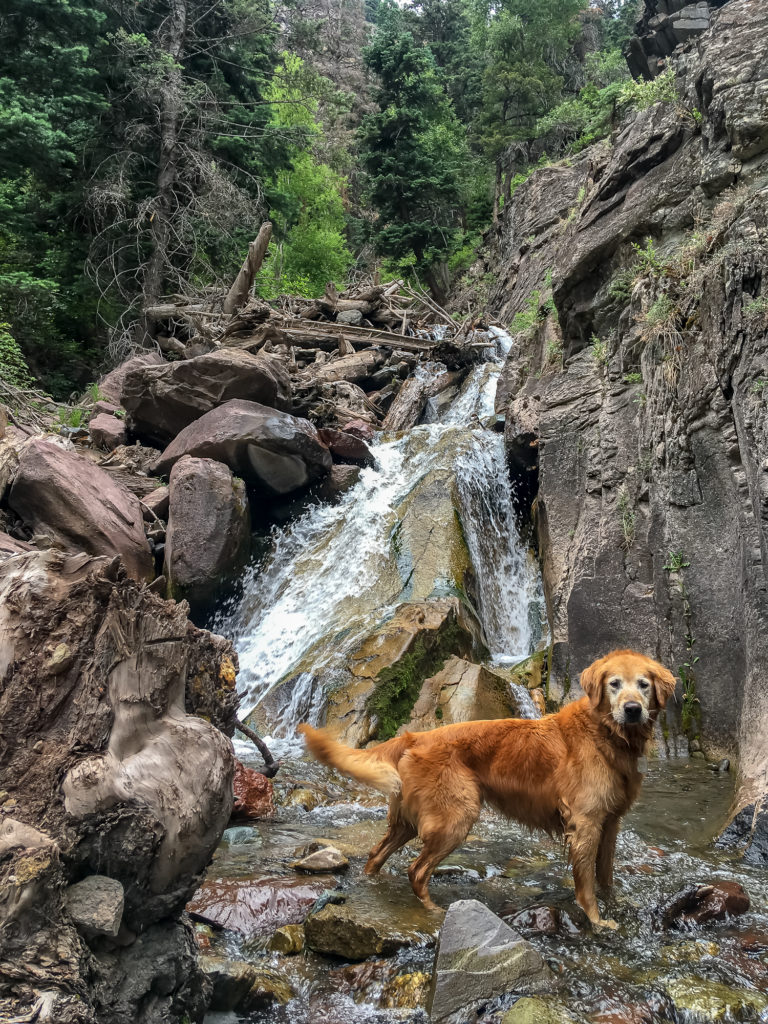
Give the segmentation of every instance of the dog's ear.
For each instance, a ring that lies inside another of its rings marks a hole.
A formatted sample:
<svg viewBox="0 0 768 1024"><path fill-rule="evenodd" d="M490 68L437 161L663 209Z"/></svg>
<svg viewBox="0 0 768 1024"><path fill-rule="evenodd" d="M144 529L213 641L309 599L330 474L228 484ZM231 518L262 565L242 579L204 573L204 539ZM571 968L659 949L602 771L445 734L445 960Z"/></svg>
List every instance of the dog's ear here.
<svg viewBox="0 0 768 1024"><path fill-rule="evenodd" d="M599 659L581 672L579 681L582 689L589 698L592 707L596 708L601 702L603 690L603 682L602 663L604 659Z"/></svg>
<svg viewBox="0 0 768 1024"><path fill-rule="evenodd" d="M676 686L676 680L672 673L659 663L651 660L651 673L653 677L655 694L658 703L661 708L665 707L668 700L674 694Z"/></svg>

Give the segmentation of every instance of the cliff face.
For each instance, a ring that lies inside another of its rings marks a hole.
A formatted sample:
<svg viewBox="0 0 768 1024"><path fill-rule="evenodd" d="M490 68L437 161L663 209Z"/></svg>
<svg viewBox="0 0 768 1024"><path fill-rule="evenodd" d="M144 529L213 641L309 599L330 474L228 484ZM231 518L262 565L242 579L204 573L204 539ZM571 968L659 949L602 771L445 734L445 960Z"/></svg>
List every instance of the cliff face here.
<svg viewBox="0 0 768 1024"><path fill-rule="evenodd" d="M691 38L673 58L679 98L628 116L612 138L571 159L542 169L517 190L489 246L488 267L500 272L491 303L507 321L524 309L539 309L537 325L517 335L497 396L497 409L506 413L507 446L522 500L535 497L534 510L553 635L552 683L566 690L581 668L610 647L630 645L652 652L676 671L682 681L679 698L685 730L711 754L739 751L743 784L740 806L766 785L768 708L762 683L768 664L766 569L768 565L768 70L768 7L760 0L733 0L719 9L709 5L710 29ZM660 6L649 0L645 27ZM551 288L555 312L544 302Z"/></svg>

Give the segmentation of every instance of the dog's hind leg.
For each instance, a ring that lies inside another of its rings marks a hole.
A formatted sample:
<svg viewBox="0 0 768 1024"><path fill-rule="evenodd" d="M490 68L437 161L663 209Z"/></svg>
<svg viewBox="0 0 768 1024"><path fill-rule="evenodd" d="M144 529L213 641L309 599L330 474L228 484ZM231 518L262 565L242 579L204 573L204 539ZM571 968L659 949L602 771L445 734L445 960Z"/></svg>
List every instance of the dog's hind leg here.
<svg viewBox="0 0 768 1024"><path fill-rule="evenodd" d="M401 818L390 821L387 832L381 842L371 850L364 871L368 875L376 875L389 857L417 835L417 830L413 825Z"/></svg>
<svg viewBox="0 0 768 1024"><path fill-rule="evenodd" d="M413 891L428 910L440 909L431 900L428 889L430 879L436 867L455 849L464 841L477 815L475 815L470 819L465 818L460 820L441 822L439 826L429 830L420 830L420 836L423 840L424 844L421 854L409 865L408 874Z"/></svg>
<svg viewBox="0 0 768 1024"><path fill-rule="evenodd" d="M608 891L613 887L613 869L616 843L621 821L619 817L612 815L606 819L603 827L598 849L596 868L597 883L601 890Z"/></svg>

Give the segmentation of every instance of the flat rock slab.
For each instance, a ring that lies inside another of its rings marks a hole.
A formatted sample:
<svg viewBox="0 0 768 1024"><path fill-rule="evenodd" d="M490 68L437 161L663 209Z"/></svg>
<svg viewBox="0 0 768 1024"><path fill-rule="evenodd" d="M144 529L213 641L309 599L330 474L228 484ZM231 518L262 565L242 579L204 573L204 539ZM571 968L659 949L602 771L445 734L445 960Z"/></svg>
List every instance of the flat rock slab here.
<svg viewBox="0 0 768 1024"><path fill-rule="evenodd" d="M482 904L475 900L462 900L454 903L448 909L440 936L436 955L429 1009L433 1024L453 1024L464 1019L467 1009L506 993L535 993L551 990L555 977L537 950Z"/></svg>
<svg viewBox="0 0 768 1024"><path fill-rule="evenodd" d="M290 877L272 877L259 879L207 879L196 893L187 907L188 911L197 913L225 929L235 931L248 937L270 933L282 925L302 923L313 904L318 900L327 887L327 881Z"/></svg>
<svg viewBox="0 0 768 1024"><path fill-rule="evenodd" d="M119 932L124 906L124 892L122 884L117 880L107 876L91 875L66 889L64 899L70 916L81 931L91 936L98 935L115 938Z"/></svg>
<svg viewBox="0 0 768 1024"><path fill-rule="evenodd" d="M350 894L342 904L328 903L319 910L309 915L304 924L306 945L317 952L337 956L352 961L364 960L372 956L390 956L403 948L430 944L435 940L440 924L440 915L428 912L416 901L411 892L390 877L385 877L378 881L372 880Z"/></svg>
<svg viewBox="0 0 768 1024"><path fill-rule="evenodd" d="M294 862L293 867L300 871L311 873L323 873L344 870L349 867L349 861L335 846L327 845Z"/></svg>

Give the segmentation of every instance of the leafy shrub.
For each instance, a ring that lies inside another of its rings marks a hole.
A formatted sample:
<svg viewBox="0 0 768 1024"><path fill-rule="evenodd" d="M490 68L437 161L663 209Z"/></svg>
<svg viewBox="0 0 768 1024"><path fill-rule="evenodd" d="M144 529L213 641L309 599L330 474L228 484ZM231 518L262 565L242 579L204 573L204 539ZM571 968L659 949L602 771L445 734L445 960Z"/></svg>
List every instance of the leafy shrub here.
<svg viewBox="0 0 768 1024"><path fill-rule="evenodd" d="M662 102L676 102L678 98L674 72L673 68L667 68L659 75L650 81L641 81L631 80L624 83L619 90L619 102L637 111L642 111Z"/></svg>
<svg viewBox="0 0 768 1024"><path fill-rule="evenodd" d="M32 383L32 378L28 366L19 346L10 332L10 325L5 322L0 322L0 378L13 385L24 388Z"/></svg>

